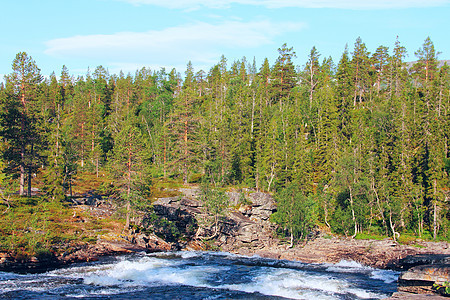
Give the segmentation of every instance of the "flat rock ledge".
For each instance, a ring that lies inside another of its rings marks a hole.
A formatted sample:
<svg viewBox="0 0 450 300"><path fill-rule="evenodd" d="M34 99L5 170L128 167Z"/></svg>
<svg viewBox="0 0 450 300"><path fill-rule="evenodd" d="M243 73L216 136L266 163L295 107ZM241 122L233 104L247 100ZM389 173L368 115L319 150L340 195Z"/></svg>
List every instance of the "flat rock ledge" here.
<svg viewBox="0 0 450 300"><path fill-rule="evenodd" d="M414 263L405 258L423 255L428 258L432 254L441 255L446 257L450 257L450 249L448 243L435 243L431 242L423 243L419 247L399 244L394 242L390 239L380 240L354 240L354 239L330 236L326 237L320 237L289 249L286 244L278 243L274 243L270 246L261 248L247 247L241 247L227 250L231 252L244 255L257 255L268 258L292 260L301 261L307 263L337 263L343 260L354 261L366 266L383 269L391 269L399 271L403 271L409 268L423 263Z"/></svg>
<svg viewBox="0 0 450 300"><path fill-rule="evenodd" d="M442 285L446 282L450 282L450 255L444 254L418 254L420 255L409 256L404 258L397 263L405 269L398 278L398 292L388 299L392 300L415 299L450 299L447 297L442 297L444 289L435 289L434 284Z"/></svg>
<svg viewBox="0 0 450 300"><path fill-rule="evenodd" d="M445 289L438 289L433 285L443 286L446 282L450 282L450 255L440 254L436 254L434 255L419 255L412 257L407 257L401 261L408 265L415 264L401 274L398 280L398 291L403 292L417 294L443 294Z"/></svg>

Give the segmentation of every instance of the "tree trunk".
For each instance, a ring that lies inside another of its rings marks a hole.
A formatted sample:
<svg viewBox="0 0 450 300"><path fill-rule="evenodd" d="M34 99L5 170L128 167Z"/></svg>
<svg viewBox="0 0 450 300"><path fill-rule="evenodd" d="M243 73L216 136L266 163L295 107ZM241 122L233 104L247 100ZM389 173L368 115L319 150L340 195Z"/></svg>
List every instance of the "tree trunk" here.
<svg viewBox="0 0 450 300"><path fill-rule="evenodd" d="M358 72L359 74L359 63L357 63L356 66L356 71L355 84L354 97L353 101L354 107L356 106L356 102L358 91L359 76Z"/></svg>
<svg viewBox="0 0 450 300"><path fill-rule="evenodd" d="M289 244L288 248L292 248L293 246L293 241L294 239L293 234L293 230L294 229L290 228L290 246Z"/></svg>
<svg viewBox="0 0 450 300"><path fill-rule="evenodd" d="M166 140L166 136L164 133L164 147L163 162L164 166L163 167L164 174L164 178L166 178L166 161L167 153Z"/></svg>
<svg viewBox="0 0 450 300"><path fill-rule="evenodd" d="M381 207L380 200L377 192L375 188L375 184L373 179L372 184L372 188L375 194L377 202L377 206L380 214L382 218L382 222L384 227L385 227L385 231L387 234L387 226L383 211Z"/></svg>
<svg viewBox="0 0 450 300"><path fill-rule="evenodd" d="M356 219L355 214L354 208L354 204L352 190L351 186L349 186L350 199L351 211L352 215L352 219L354 223L354 235L353 233L352 238L355 238L358 232Z"/></svg>
<svg viewBox="0 0 450 300"><path fill-rule="evenodd" d="M24 94L22 94L22 102L24 106L24 112L22 112L21 129L21 149L20 154L21 158L20 165L20 174L19 191L19 195L24 196L25 194L25 146L24 142L25 138L24 136L25 126L25 103Z"/></svg>
<svg viewBox="0 0 450 300"><path fill-rule="evenodd" d="M27 182L27 196L30 197L31 197L32 190L31 189L32 170L32 168L31 163L28 167Z"/></svg>
<svg viewBox="0 0 450 300"><path fill-rule="evenodd" d="M83 169L84 165L84 123L85 122L81 123L81 166Z"/></svg>
<svg viewBox="0 0 450 300"><path fill-rule="evenodd" d="M187 118L184 123L185 123L184 134L184 168L183 172L184 172L183 180L184 184L187 184L188 182L188 168L187 164L188 154L188 123Z"/></svg>
<svg viewBox="0 0 450 300"><path fill-rule="evenodd" d="M19 195L24 196L25 194L25 172L24 157L24 153L21 151L22 160L20 164L20 174L19 191Z"/></svg>
<svg viewBox="0 0 450 300"><path fill-rule="evenodd" d="M99 158L97 154L96 159L96 176L98 179L99 175Z"/></svg>
<svg viewBox="0 0 450 300"><path fill-rule="evenodd" d="M437 238L438 225L437 218L437 181L435 177L434 182L434 198L435 198L433 202L433 237L435 241Z"/></svg>
<svg viewBox="0 0 450 300"><path fill-rule="evenodd" d="M330 224L328 222L328 209L326 204L325 202L324 209L324 221L328 228L331 228Z"/></svg>
<svg viewBox="0 0 450 300"><path fill-rule="evenodd" d="M32 178L32 163L34 159L34 148L32 143L31 148L31 160L28 166L27 183L27 193L28 197L31 197L31 190L32 184L31 182Z"/></svg>
<svg viewBox="0 0 450 300"><path fill-rule="evenodd" d="M394 242L396 242L398 237L400 237L400 234L399 233L395 231L395 226L392 222L392 212L390 209L389 215L389 219L391 231L392 231L393 235Z"/></svg>
<svg viewBox="0 0 450 300"><path fill-rule="evenodd" d="M73 197L72 186L72 176L71 174L69 178L69 183L70 195L71 199Z"/></svg>
<svg viewBox="0 0 450 300"><path fill-rule="evenodd" d="M436 199L433 204L433 239L436 240L437 238L437 230L438 226L437 221L437 208Z"/></svg>
<svg viewBox="0 0 450 300"><path fill-rule="evenodd" d="M132 165L131 158L132 155L131 150L131 146L128 150L128 161L127 165L128 169L128 173L127 192L127 196L126 215L126 219L125 230L127 230L129 228L130 224L131 204L130 196L131 194L131 163ZM129 137L129 138L131 142L131 134Z"/></svg>

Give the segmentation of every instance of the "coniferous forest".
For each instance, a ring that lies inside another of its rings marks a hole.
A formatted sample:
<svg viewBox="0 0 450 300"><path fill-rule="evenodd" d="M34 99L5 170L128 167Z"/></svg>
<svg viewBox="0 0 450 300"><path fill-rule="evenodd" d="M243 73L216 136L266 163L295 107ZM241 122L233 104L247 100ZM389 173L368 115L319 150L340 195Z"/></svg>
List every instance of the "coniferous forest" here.
<svg viewBox="0 0 450 300"><path fill-rule="evenodd" d="M12 71L6 76L0 90L1 186L3 200L9 192L31 197L35 178L40 178L42 192L47 201L62 201L71 195L74 177L84 172L111 177L107 188L118 194L126 211L126 225L130 225L130 214L148 201L151 183L157 178L168 178L185 183L206 184L215 189L233 187L246 188L273 193L278 203L278 212L273 215L273 221L285 228L287 236L304 237L315 225L326 226L336 233L351 236L361 233L372 233L396 238L405 233L424 238L448 240L450 236L450 140L450 69L442 62L429 37L420 48L411 53L397 40L391 48L380 46L372 54L359 37L352 47L347 47L338 62L323 56L313 47L301 66L294 65L295 51L284 43L278 50L278 58L273 63L265 59L262 65L245 58L232 62L223 57L209 70L197 70L189 62L183 75L175 70L151 70L144 67L133 74L110 74L102 65L82 76L74 77L64 65L59 73L44 77L34 59L25 52L18 53L12 62Z"/></svg>

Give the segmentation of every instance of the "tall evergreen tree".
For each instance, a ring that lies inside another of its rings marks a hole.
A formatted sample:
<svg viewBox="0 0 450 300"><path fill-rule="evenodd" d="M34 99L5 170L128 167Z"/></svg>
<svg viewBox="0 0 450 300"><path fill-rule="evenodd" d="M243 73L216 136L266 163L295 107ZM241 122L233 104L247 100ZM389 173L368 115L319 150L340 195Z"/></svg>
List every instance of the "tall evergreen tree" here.
<svg viewBox="0 0 450 300"><path fill-rule="evenodd" d="M121 199L125 200L126 216L125 231L129 228L131 216L134 207L139 206L145 199L144 194L145 186L149 182L145 182L146 176L146 164L148 160L147 146L140 130L133 124L133 119L128 119L121 129L114 137L114 160L111 162L114 174L117 179L117 183L119 190Z"/></svg>
<svg viewBox="0 0 450 300"><path fill-rule="evenodd" d="M295 71L295 67L293 63L292 59L296 57L296 53L293 51L293 47L288 48L286 42L282 47L278 49L279 55L273 67L272 72L271 80L272 98L274 102L278 102L280 105L280 109L282 108L283 102L289 100L291 94L292 88L296 85L297 79L297 75Z"/></svg>
<svg viewBox="0 0 450 300"><path fill-rule="evenodd" d="M198 141L195 135L197 133L196 129L198 122L196 111L198 92L192 65L189 61L187 66L186 75L181 91L174 100L174 107L169 117L168 124L169 134L171 139L172 163L172 167L182 174L182 179L184 183L188 183L189 175L198 162Z"/></svg>
<svg viewBox="0 0 450 300"><path fill-rule="evenodd" d="M19 194L31 196L31 186L32 172L35 167L36 152L36 148L40 142L38 110L36 103L38 100L38 86L42 81L40 70L31 56L24 52L20 52L16 56L12 64L13 72L5 77L6 83L6 94L2 119L4 123L2 135L4 139L8 141L10 148L5 151L4 156L7 160L13 162L12 167L15 171L17 167L20 178ZM24 189L27 185L27 190Z"/></svg>

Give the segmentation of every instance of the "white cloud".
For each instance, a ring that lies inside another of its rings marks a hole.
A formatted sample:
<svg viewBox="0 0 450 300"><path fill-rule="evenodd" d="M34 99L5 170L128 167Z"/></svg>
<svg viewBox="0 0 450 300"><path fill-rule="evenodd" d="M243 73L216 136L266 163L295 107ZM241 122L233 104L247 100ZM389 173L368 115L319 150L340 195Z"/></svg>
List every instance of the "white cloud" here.
<svg viewBox="0 0 450 300"><path fill-rule="evenodd" d="M305 27L303 23L284 22L274 23L267 21L243 22L229 21L216 25L200 22L176 27L172 27L159 31L153 30L145 32L121 32L113 34L76 36L51 40L46 43L47 48L44 53L51 56L63 58L67 57L103 61L107 60L111 65L120 66L154 65L169 66L185 65L190 59L195 66L210 66L218 61L223 51L229 49L254 48L272 43L274 38L286 32L297 31Z"/></svg>
<svg viewBox="0 0 450 300"><path fill-rule="evenodd" d="M173 9L195 9L203 7L212 8L221 8L228 7L233 4L239 4L260 6L264 6L268 8L299 7L300 8L330 8L353 9L383 9L400 8L423 7L432 7L449 5L450 1L448 0L171 0L167 1L153 0L120 0L136 5L140 5L145 4L165 7Z"/></svg>

